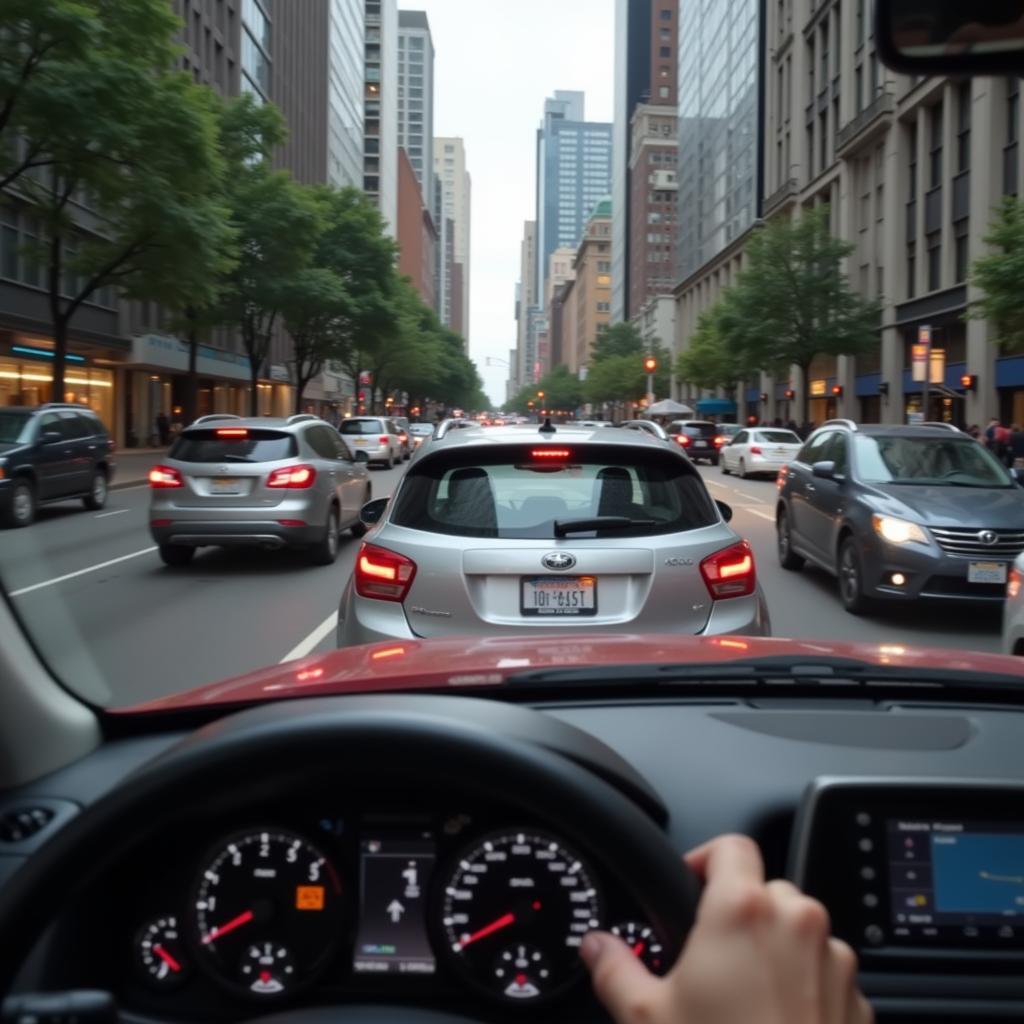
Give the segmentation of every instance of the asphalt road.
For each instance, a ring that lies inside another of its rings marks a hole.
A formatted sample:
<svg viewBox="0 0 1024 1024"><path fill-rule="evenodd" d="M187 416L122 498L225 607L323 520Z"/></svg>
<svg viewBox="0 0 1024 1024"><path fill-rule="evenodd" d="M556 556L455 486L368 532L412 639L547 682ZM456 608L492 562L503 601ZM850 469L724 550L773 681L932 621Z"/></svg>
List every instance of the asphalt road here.
<svg viewBox="0 0 1024 1024"><path fill-rule="evenodd" d="M334 567L311 567L299 553L204 549L187 568L167 569L160 561L147 530L148 489L141 485L113 492L103 513L84 512L79 501L41 509L38 521L28 529L0 532L0 578L31 635L56 674L99 704L118 706L137 702L332 648L338 599L351 570L359 542L346 537ZM815 569L790 574L778 568L773 521L775 486L771 480L738 480L706 466L701 469L713 495L734 507L733 526L752 543L770 608L774 635L929 645L991 651L999 650L999 612L959 607L893 608L875 616L856 618L842 611L833 578ZM389 495L404 470L371 470L374 497Z"/></svg>

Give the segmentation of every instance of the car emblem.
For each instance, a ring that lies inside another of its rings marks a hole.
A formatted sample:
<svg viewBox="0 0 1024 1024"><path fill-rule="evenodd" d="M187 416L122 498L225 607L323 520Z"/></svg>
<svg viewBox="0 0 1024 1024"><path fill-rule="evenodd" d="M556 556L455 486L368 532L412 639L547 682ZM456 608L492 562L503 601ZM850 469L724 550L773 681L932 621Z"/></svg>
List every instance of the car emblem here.
<svg viewBox="0 0 1024 1024"><path fill-rule="evenodd" d="M223 465L219 467L219 472L224 473L229 473L231 470L231 466L227 465Z"/></svg>
<svg viewBox="0 0 1024 1024"><path fill-rule="evenodd" d="M558 571L570 569L576 565L577 560L575 556L566 552L553 552L543 556L541 561L544 567L549 569Z"/></svg>
<svg viewBox="0 0 1024 1024"><path fill-rule="evenodd" d="M979 532L978 539L981 543L987 546L991 546L997 543L998 539L998 535L993 530L984 530Z"/></svg>

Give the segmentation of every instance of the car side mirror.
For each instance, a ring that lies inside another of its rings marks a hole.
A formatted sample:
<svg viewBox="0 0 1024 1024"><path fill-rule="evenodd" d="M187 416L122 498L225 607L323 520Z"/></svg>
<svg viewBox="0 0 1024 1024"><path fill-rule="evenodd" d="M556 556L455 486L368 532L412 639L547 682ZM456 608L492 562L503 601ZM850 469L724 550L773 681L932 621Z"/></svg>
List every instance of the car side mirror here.
<svg viewBox="0 0 1024 1024"><path fill-rule="evenodd" d="M1024 469L1014 467L1010 469L1011 475L1018 486L1024 487Z"/></svg>
<svg viewBox="0 0 1024 1024"><path fill-rule="evenodd" d="M1018 3L971 4L958 0L876 0L875 40L881 60L891 68L913 75L1018 74L1024 49L1024 13Z"/></svg>
<svg viewBox="0 0 1024 1024"><path fill-rule="evenodd" d="M46 430L42 432L41 439L42 443L47 444L53 444L60 443L65 439L59 430Z"/></svg>
<svg viewBox="0 0 1024 1024"><path fill-rule="evenodd" d="M833 480L842 479L842 476L836 474L834 461L821 461L813 464L812 469L813 476L819 478Z"/></svg>
<svg viewBox="0 0 1024 1024"><path fill-rule="evenodd" d="M724 502L716 499L715 503L719 510L725 522L730 522L733 517L733 510L731 506Z"/></svg>
<svg viewBox="0 0 1024 1024"><path fill-rule="evenodd" d="M376 499L362 506L360 513L360 519L363 524L367 526L373 526L380 522L383 517L390 499L385 497Z"/></svg>
<svg viewBox="0 0 1024 1024"><path fill-rule="evenodd" d="M367 452L363 450L356 450L354 454L353 461L356 463L369 463L369 456Z"/></svg>

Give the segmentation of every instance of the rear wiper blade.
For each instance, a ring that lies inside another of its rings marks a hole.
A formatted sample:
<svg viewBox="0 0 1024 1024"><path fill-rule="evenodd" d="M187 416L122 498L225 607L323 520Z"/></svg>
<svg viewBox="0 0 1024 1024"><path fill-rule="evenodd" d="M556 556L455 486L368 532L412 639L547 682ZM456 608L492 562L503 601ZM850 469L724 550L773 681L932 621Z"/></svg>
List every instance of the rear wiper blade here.
<svg viewBox="0 0 1024 1024"><path fill-rule="evenodd" d="M1024 674L968 672L964 670L895 665L882 665L850 658L804 655L792 657L782 656L712 663L675 663L603 666L572 668L547 668L516 673L506 678L505 685L576 685L597 684L642 685L713 684L721 682L756 684L782 682L794 685L819 685L825 687L845 685L899 684L941 688L956 686L979 689L1008 688L1024 693Z"/></svg>
<svg viewBox="0 0 1024 1024"><path fill-rule="evenodd" d="M628 517L614 516L598 516L569 520L555 520L554 525L555 536L564 537L571 533L596 531L608 529L626 529L636 526L652 526L657 525L657 521L652 519L633 519Z"/></svg>

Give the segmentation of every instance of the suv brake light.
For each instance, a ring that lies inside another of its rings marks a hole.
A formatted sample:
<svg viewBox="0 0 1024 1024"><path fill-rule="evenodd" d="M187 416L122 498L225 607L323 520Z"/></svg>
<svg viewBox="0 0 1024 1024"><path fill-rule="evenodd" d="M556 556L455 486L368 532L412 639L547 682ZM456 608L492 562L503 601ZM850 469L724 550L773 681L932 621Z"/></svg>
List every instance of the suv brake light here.
<svg viewBox="0 0 1024 1024"><path fill-rule="evenodd" d="M714 444L719 447L725 444L727 438L723 435L718 435L714 437Z"/></svg>
<svg viewBox="0 0 1024 1024"><path fill-rule="evenodd" d="M380 444L385 445L389 443L389 437L386 435L380 435L378 439Z"/></svg>
<svg viewBox="0 0 1024 1024"><path fill-rule="evenodd" d="M416 564L405 556L371 544L363 543L356 561L354 579L356 592L360 597L399 602L405 600L416 573Z"/></svg>
<svg viewBox="0 0 1024 1024"><path fill-rule="evenodd" d="M312 486L316 477L316 471L314 467L306 464L277 468L271 473L267 480L266 487L273 488L305 489Z"/></svg>
<svg viewBox="0 0 1024 1024"><path fill-rule="evenodd" d="M185 485L181 474L176 468L158 465L151 468L148 475L149 487L155 489L180 488Z"/></svg>
<svg viewBox="0 0 1024 1024"><path fill-rule="evenodd" d="M756 585L756 569L752 550L746 541L742 541L730 547L709 556L700 563L700 571L714 600L752 595Z"/></svg>
<svg viewBox="0 0 1024 1024"><path fill-rule="evenodd" d="M674 435L675 439L681 446L685 447L689 446L691 442L689 436L684 434L678 434Z"/></svg>
<svg viewBox="0 0 1024 1024"><path fill-rule="evenodd" d="M248 428L220 428L215 431L216 436L223 438L247 438L249 434Z"/></svg>

